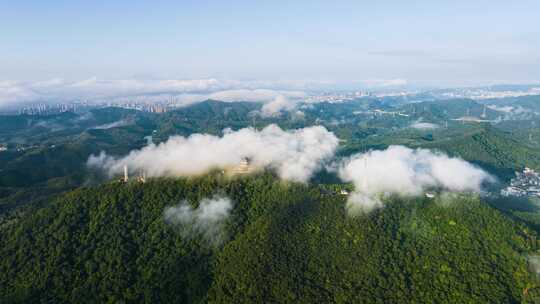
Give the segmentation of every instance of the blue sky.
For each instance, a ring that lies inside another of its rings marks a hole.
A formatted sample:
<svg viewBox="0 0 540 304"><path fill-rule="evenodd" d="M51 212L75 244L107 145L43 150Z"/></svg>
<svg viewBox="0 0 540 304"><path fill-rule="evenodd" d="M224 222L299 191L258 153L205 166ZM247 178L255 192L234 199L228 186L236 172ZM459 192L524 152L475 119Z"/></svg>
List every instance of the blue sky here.
<svg viewBox="0 0 540 304"><path fill-rule="evenodd" d="M95 77L107 79L158 78L184 79L213 77L226 79L269 80L329 80L336 81L406 79L410 83L437 85L469 85L493 83L523 83L540 81L540 1L393 1L293 1L27 1L0 1L0 80L39 80L55 78L80 79Z"/></svg>

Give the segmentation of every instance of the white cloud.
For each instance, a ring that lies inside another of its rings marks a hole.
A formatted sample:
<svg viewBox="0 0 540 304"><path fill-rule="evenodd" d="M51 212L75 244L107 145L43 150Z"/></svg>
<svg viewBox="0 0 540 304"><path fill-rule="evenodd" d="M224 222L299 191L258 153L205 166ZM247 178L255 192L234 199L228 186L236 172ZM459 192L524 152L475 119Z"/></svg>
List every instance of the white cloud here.
<svg viewBox="0 0 540 304"><path fill-rule="evenodd" d="M15 82L3 81L5 82L0 82L0 108L13 104L30 100L35 100L40 97L31 90L24 87Z"/></svg>
<svg viewBox="0 0 540 304"><path fill-rule="evenodd" d="M414 150L403 146L391 146L385 150L358 154L342 162L339 168L339 175L342 180L353 183L356 189L350 196L346 207L351 213L368 212L375 208L382 206L381 195L388 194L396 194L408 196L415 196L430 188L437 188L450 191L468 191L479 192L483 183L494 180L491 176L482 170L459 158L451 158L441 153L436 153L423 149Z"/></svg>
<svg viewBox="0 0 540 304"><path fill-rule="evenodd" d="M515 109L515 107L511 106L503 106L491 105L487 105L487 108L497 111L507 113L512 113Z"/></svg>
<svg viewBox="0 0 540 304"><path fill-rule="evenodd" d="M123 119L125 120L121 120L114 122L96 126L91 129L94 129L102 130L109 129L119 127L127 126L132 124L133 123L128 120Z"/></svg>
<svg viewBox="0 0 540 304"><path fill-rule="evenodd" d="M497 121L499 122L503 120L520 120L531 119L534 115L538 115L539 113L523 107L519 105L517 106L509 106L487 105L487 107L493 110L503 113L503 116L500 116Z"/></svg>
<svg viewBox="0 0 540 304"><path fill-rule="evenodd" d="M409 126L412 128L422 130L436 129L440 127L438 124L430 123L426 122L416 121Z"/></svg>
<svg viewBox="0 0 540 304"><path fill-rule="evenodd" d="M298 104L294 101L293 101L282 95L278 95L274 100L263 105L261 112L262 116L267 117L278 115L281 111L290 111L294 109L297 105Z"/></svg>
<svg viewBox="0 0 540 304"><path fill-rule="evenodd" d="M215 245L219 245L223 240L225 232L223 226L224 222L228 218L233 207L232 201L226 197L215 196L212 198L205 198L200 201L198 207L194 208L185 201L177 205L165 209L164 214L165 221L169 223L182 226L181 232L187 237L195 237L199 235L203 236L206 240Z"/></svg>
<svg viewBox="0 0 540 304"><path fill-rule="evenodd" d="M361 83L365 85L370 88L375 88L380 87L384 88L385 87L400 86L404 86L408 84L408 81L405 79L396 78L398 79L375 79L359 81Z"/></svg>
<svg viewBox="0 0 540 304"><path fill-rule="evenodd" d="M97 156L91 156L88 161L88 165L105 169L111 176L122 172L123 166L127 165L131 171L145 171L149 177L165 176L185 176L202 174L214 168L229 168L237 166L244 157L250 158L252 166L256 169L267 167L273 168L282 179L300 182L307 182L315 171L319 169L324 161L331 157L338 145L338 138L321 126L315 126L298 130L284 131L276 125L270 125L260 131L250 128L227 132L221 137L205 134L194 134L188 137L174 136L167 141L158 145L150 145L138 150L133 151L123 158L116 159L103 153Z"/></svg>
<svg viewBox="0 0 540 304"><path fill-rule="evenodd" d="M521 106L503 106L491 105L487 105L487 108L508 114L512 114L517 115L533 113L534 112Z"/></svg>
<svg viewBox="0 0 540 304"><path fill-rule="evenodd" d="M209 94L186 94L174 96L174 99L177 100L179 105L188 105L210 99L228 102L244 101L247 102L260 102L264 103L261 113L264 116L272 116L284 110L288 111L293 110L300 101L307 96L305 92L297 91L282 91L263 89L258 89L252 90L243 89L239 90L231 90L221 91Z"/></svg>
<svg viewBox="0 0 540 304"><path fill-rule="evenodd" d="M249 90L245 89L241 89L239 90L230 90L222 91L214 93L207 95L207 99L216 99L222 101L272 101L279 97L290 98L302 98L306 97L306 93L299 91L283 91L283 92L274 90L262 89Z"/></svg>

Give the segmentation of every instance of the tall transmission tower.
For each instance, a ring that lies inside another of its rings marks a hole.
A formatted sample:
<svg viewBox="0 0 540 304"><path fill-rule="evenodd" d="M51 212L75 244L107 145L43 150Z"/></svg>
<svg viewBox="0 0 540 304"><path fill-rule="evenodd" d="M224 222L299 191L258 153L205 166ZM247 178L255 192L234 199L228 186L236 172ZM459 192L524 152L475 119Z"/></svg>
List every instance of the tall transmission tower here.
<svg viewBox="0 0 540 304"><path fill-rule="evenodd" d="M123 181L127 183L129 179L128 173L128 169L127 165L124 165L123 170L124 168L124 176Z"/></svg>
<svg viewBox="0 0 540 304"><path fill-rule="evenodd" d="M483 112L481 116L481 118L486 118L487 116L486 109L486 105L484 105Z"/></svg>

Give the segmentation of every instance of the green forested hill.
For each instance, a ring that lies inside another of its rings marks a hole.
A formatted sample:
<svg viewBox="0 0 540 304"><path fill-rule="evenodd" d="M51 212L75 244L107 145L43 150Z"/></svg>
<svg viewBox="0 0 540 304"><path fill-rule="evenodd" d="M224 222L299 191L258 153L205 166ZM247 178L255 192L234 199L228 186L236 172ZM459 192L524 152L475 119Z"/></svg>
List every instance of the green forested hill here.
<svg viewBox="0 0 540 304"><path fill-rule="evenodd" d="M456 156L478 165L504 181L508 180L513 177L516 170L520 170L527 166L540 171L540 154L538 150L517 138L511 133L503 131L486 124L454 124L448 129L442 127L432 130L416 130L404 129L363 139L353 139L342 144L339 153L346 156L361 151L384 149L391 145L403 145L413 148L424 148L441 151L452 156Z"/></svg>
<svg viewBox="0 0 540 304"><path fill-rule="evenodd" d="M423 147L440 149L451 155L457 155L467 160L478 164L492 172L494 174L506 178L513 176L514 171L527 166L536 169L540 169L540 155L537 149L532 148L513 138L511 135L486 125L481 128L476 132L469 133L461 137L456 137L441 141L424 144Z"/></svg>
<svg viewBox="0 0 540 304"><path fill-rule="evenodd" d="M382 101L364 99L341 103L321 103L307 105L299 109L305 114L298 115L294 112L287 112L275 117L261 117L253 114L262 108L260 103L238 102L229 103L210 100L160 114L111 107L92 110L81 114L65 113L50 115L40 115L0 116L0 145L9 147L8 151L0 152L0 223L2 217L35 204L34 193L52 194L67 190L95 180L85 166L89 155L105 151L110 155L120 156L145 146L150 135L154 143L164 142L172 135L188 136L194 133L222 134L225 128L238 129L251 126L259 129L274 122L284 129L294 129L320 123L341 139L338 155L344 156L371 149L382 149L390 145L402 145L438 149L476 163L505 182L513 175L513 171L527 165L540 170L540 158L538 151L538 131L533 120L524 122L512 120L489 126L482 124L461 124L447 119L456 116L461 116L469 108L472 115L479 115L484 109L483 105L467 100L436 101L404 105L400 108L393 109ZM410 116L365 114L374 109L408 112ZM437 124L437 129L415 129L410 126L416 122L428 122Z"/></svg>
<svg viewBox="0 0 540 304"><path fill-rule="evenodd" d="M35 302L76 303L91 302L210 303L329 303L517 303L523 300L533 303L537 284L535 276L527 271L527 257L535 252L537 243L535 234L471 196L444 196L433 200L389 198L385 208L364 216L350 217L344 212L345 197L314 186L284 183L267 174L231 181L217 176L173 180L165 179L153 180L144 184L125 184L112 183L93 188L81 188L59 197L54 203L22 218L11 221L0 228L0 298L2 303L31 303ZM186 234L185 227L168 225L164 219L164 209L186 199L194 206L202 199L216 194L229 197L235 204L224 226L225 241L217 246L205 240L202 235Z"/></svg>

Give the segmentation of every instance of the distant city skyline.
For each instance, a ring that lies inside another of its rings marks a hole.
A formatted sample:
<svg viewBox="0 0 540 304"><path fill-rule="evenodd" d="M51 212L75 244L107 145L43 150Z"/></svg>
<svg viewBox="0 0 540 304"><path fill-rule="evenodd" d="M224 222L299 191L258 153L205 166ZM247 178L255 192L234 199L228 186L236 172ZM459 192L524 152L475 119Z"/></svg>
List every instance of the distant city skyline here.
<svg viewBox="0 0 540 304"><path fill-rule="evenodd" d="M540 28L537 24L540 10L540 2L526 0L513 3L505 1L381 1L374 3L363 1L306 1L259 3L251 1L147 1L90 1L34 1L0 2L0 82L0 91L5 90L7 81L40 81L60 78L74 81L94 78L101 79L236 79L252 81L311 81L344 83L358 81L378 83L391 82L423 86L462 86L504 83L538 83L540 79Z"/></svg>

